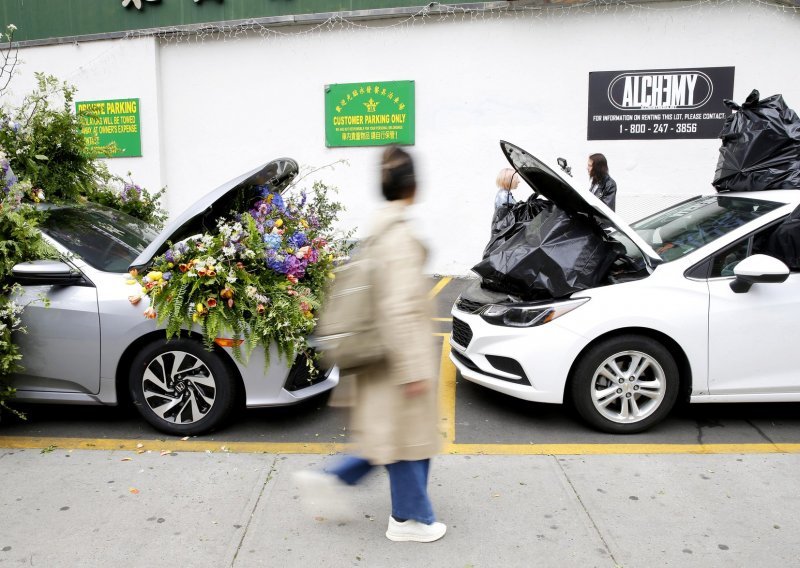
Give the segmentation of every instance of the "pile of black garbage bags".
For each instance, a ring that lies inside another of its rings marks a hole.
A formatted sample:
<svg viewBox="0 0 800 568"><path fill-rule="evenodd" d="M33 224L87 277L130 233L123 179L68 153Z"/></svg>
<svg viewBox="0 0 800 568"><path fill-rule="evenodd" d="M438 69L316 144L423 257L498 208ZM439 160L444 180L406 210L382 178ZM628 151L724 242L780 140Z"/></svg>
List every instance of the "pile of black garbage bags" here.
<svg viewBox="0 0 800 568"><path fill-rule="evenodd" d="M759 92L754 89L741 106L727 99L723 102L734 111L726 120L720 135L722 142L716 172L712 183L718 192L733 191L758 191L772 189L800 188L800 117L788 107L780 94L759 100Z"/></svg>
<svg viewBox="0 0 800 568"><path fill-rule="evenodd" d="M725 104L734 111L726 120L720 135L722 145L713 184L718 192L735 191L758 191L772 189L800 189L800 117L788 107L780 94L760 100L758 90L754 90L741 105L725 99ZM793 270L800 270L800 207L771 234L768 252L783 260Z"/></svg>
<svg viewBox="0 0 800 568"><path fill-rule="evenodd" d="M483 253L483 260L472 268L479 275L485 288L510 294L528 300L535 300L564 297L576 291L595 287L606 279L612 266L624 251L622 245L609 237L596 221L581 213L569 213L534 194L527 200L498 208L493 216L490 240Z"/></svg>

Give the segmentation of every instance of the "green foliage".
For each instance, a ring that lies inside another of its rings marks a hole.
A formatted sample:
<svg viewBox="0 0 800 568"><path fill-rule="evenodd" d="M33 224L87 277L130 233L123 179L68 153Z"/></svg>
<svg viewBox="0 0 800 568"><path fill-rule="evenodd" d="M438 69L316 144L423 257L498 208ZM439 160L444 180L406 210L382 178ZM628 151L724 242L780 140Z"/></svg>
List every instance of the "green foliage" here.
<svg viewBox="0 0 800 568"><path fill-rule="evenodd" d="M13 266L19 262L34 258L55 258L55 251L44 242L36 228L38 213L32 206L23 202L23 196L29 192L31 186L25 182L12 183L7 177L7 162L4 155L0 150L0 408L8 409L5 401L14 396L14 390L6 383L9 375L19 369L20 353L13 341L13 334L25 332L21 325L20 317L23 307L11 300L16 288L10 284L9 279Z"/></svg>
<svg viewBox="0 0 800 568"><path fill-rule="evenodd" d="M245 356L257 346L262 346L268 354L272 344L290 363L298 353L308 351L307 338L315 326L314 313L319 307L336 258L348 252L347 235L336 236L333 226L342 206L330 198L334 190L318 182L313 185L311 196L295 189L278 195L264 186L261 200L247 213L230 212L230 219L220 221L216 231L175 244L161 257L157 258L146 275L135 275L151 303L144 314L166 324L167 337L171 337L195 326L201 328L208 349L219 336L241 340ZM242 346L236 346L233 354L242 361ZM138 303L140 296L131 296L131 302Z"/></svg>
<svg viewBox="0 0 800 568"><path fill-rule="evenodd" d="M0 145L7 153L11 167L18 177L30 182L38 199L44 198L53 202L74 202L89 200L121 210L158 228L162 227L167 215L158 203L165 189L152 194L132 182L110 173L105 163L99 159L103 152L96 154L87 146L80 121L74 111L75 87L46 74L36 73L37 86L16 109L0 108Z"/></svg>
<svg viewBox="0 0 800 568"><path fill-rule="evenodd" d="M75 88L52 76L36 73L36 89L25 97L19 107L13 110L2 109L4 128L0 128L0 145L8 154L12 168L20 178L29 180L34 188L42 188L51 201L77 201L94 188L98 175L95 158L87 149L78 118L73 111Z"/></svg>
<svg viewBox="0 0 800 568"><path fill-rule="evenodd" d="M131 179L127 181L116 176L111 176L106 184L99 184L87 194L87 200L119 210L144 221L156 228L162 228L167 218L167 212L160 207L160 198L164 195L166 187L152 194L150 192L136 184Z"/></svg>

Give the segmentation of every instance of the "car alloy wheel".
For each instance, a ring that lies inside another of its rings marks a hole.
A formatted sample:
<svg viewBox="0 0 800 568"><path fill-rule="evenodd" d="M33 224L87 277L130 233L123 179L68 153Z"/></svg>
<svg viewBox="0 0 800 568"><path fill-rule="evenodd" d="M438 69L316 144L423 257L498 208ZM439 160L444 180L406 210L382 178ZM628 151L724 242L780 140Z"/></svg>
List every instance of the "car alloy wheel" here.
<svg viewBox="0 0 800 568"><path fill-rule="evenodd" d="M174 434L197 434L209 431L221 424L227 417L235 400L235 382L229 369L216 353L207 351L198 342L188 339L179 339L167 342L159 341L144 349L135 359L130 374L130 389L135 405L144 418L159 430Z"/></svg>
<svg viewBox="0 0 800 568"><path fill-rule="evenodd" d="M679 381L677 367L671 354L662 344L648 337L640 336L621 336L598 343L585 353L576 367L571 382L573 401L580 415L593 426L604 431L614 433L633 433L643 431L663 419L671 409L677 399Z"/></svg>
<svg viewBox="0 0 800 568"><path fill-rule="evenodd" d="M615 354L605 360L596 370L590 384L592 400L597 411L609 421L621 423L634 423L642 420L652 414L661 404L665 396L666 382L663 369L655 359L640 351L624 351Z"/></svg>

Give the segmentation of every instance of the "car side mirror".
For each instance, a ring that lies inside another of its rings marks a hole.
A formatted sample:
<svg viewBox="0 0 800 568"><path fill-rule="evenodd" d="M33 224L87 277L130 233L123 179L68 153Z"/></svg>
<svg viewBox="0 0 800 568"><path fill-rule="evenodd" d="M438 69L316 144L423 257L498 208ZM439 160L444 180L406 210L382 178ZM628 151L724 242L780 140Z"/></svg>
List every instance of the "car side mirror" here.
<svg viewBox="0 0 800 568"><path fill-rule="evenodd" d="M566 159L560 157L558 158L557 159L557 163L560 168L568 175L572 177L571 171L571 167L568 164Z"/></svg>
<svg viewBox="0 0 800 568"><path fill-rule="evenodd" d="M37 260L28 262L19 263L12 268L12 278L18 283L22 285L51 285L66 286L86 283L81 273L62 261L54 260Z"/></svg>
<svg viewBox="0 0 800 568"><path fill-rule="evenodd" d="M753 284L760 283L779 283L783 282L788 278L790 271L786 264L776 258L766 255L760 254L756 254L746 258L737 264L733 270L735 278L730 284L732 291L736 293L744 293L749 291Z"/></svg>

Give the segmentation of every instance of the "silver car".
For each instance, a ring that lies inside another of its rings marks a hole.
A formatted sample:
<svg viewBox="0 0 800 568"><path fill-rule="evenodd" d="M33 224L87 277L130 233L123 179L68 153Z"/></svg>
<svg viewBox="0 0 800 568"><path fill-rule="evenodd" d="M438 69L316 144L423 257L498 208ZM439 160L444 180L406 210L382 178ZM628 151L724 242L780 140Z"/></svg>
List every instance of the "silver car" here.
<svg viewBox="0 0 800 568"><path fill-rule="evenodd" d="M295 161L281 158L230 181L198 201L159 233L137 219L120 212L93 204L50 207L40 228L44 236L61 254L61 260L40 260L16 265L12 274L24 289L17 301L28 305L22 316L27 333L18 335L24 369L10 379L20 401L48 403L118 405L127 392L141 415L158 430L175 435L196 435L220 427L242 403L248 407L289 405L327 391L338 383L338 369L325 370L311 377L304 356L288 362L273 349L267 366L263 349L254 350L247 364L238 363L223 338L218 338L212 351L205 350L199 329L186 330L181 337L167 341L165 331L143 316L143 306L132 305L127 297L137 294L139 288L129 284L129 267L144 269L153 258L165 251L169 242L175 243L215 227L219 217L258 198L255 186L268 182L272 188L284 187L298 174Z"/></svg>

